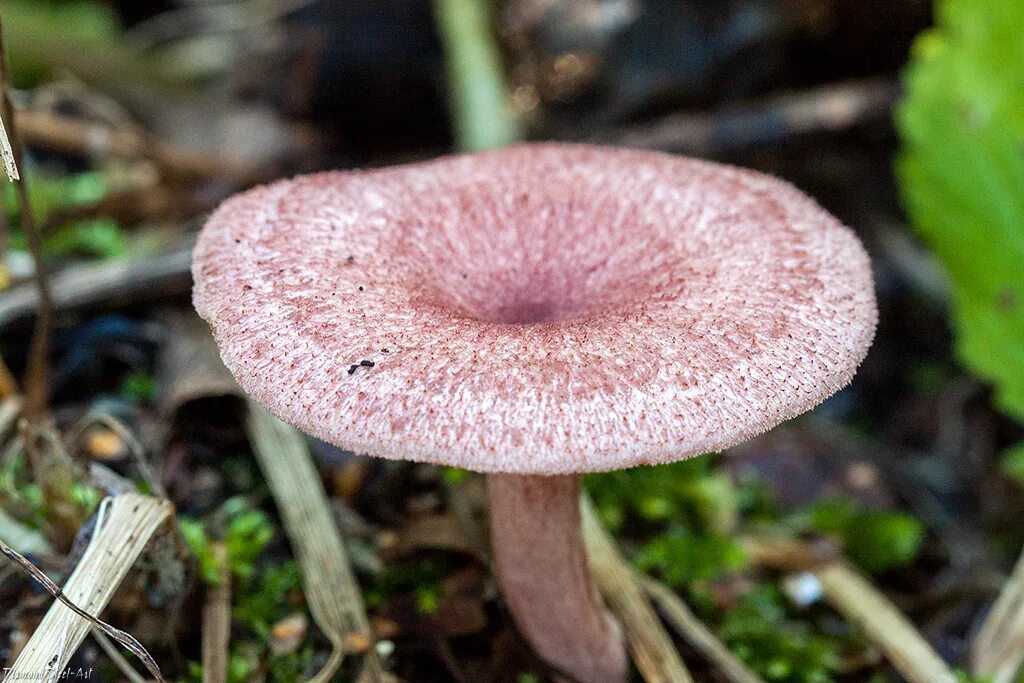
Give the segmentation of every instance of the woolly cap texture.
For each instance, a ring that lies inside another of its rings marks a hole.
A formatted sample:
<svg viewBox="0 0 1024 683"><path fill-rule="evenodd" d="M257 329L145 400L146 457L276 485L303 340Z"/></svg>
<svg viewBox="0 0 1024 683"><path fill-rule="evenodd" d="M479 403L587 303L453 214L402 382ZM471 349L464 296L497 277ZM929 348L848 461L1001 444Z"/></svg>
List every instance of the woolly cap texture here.
<svg viewBox="0 0 1024 683"><path fill-rule="evenodd" d="M258 188L229 199L210 218L196 243L194 307L212 326L224 362L247 393L281 419L340 447L380 457L453 465L477 471L534 474L580 473L667 462L733 445L810 409L849 382L872 341L877 315L868 256L854 234L804 194L778 179L746 170L659 153L563 144L537 144L379 170L311 175Z"/></svg>

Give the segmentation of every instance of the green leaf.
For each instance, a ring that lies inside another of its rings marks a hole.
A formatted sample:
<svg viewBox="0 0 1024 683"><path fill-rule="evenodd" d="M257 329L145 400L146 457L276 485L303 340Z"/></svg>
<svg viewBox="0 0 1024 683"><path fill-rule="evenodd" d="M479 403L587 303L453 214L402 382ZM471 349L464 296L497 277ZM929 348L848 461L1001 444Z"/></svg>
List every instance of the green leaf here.
<svg viewBox="0 0 1024 683"><path fill-rule="evenodd" d="M953 317L958 355L969 368L994 386L996 405L1008 414L1024 422L1024 274L1024 43L1020 36L1020 17L1024 15L1024 0L944 0L938 4L938 26L917 38L905 77L906 95L895 116L903 144L896 166L902 194L913 225L943 262L952 283Z"/></svg>

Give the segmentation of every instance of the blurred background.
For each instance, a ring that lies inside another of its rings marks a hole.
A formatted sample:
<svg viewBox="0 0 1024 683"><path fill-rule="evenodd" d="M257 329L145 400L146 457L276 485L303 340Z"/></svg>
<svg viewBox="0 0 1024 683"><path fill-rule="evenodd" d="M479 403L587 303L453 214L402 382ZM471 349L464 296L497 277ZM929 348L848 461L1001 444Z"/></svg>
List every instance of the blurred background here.
<svg viewBox="0 0 1024 683"><path fill-rule="evenodd" d="M210 586L231 585L224 607L230 628L219 680L302 681L329 660L330 640L308 610L297 563L244 428L245 403L212 354L206 328L190 313L189 251L206 214L227 196L262 181L323 169L385 166L521 140L566 140L654 149L729 162L781 176L810 194L857 232L873 258L881 320L875 344L852 386L814 411L738 448L676 465L595 476L586 482L596 509L629 563L682 598L714 639L763 681L794 682L937 680L892 656L892 626L858 622L814 567L842 558L907 616L907 625L965 680L1018 681L1024 629L1013 603L1024 577L1009 578L1024 532L1024 135L1024 2L1017 0L328 0L0 0L9 90L15 113L4 112L23 182L3 184L0 241L0 538L60 583L90 540L96 504L105 492L135 490L168 497L176 506L182 543L154 559L151 546L116 592L104 617L140 640L174 681L218 680L202 664ZM314 442L312 452L342 532L384 668L406 681L547 681L552 675L516 634L502 606L476 535L486 512L481 479L467 472L368 460ZM0 659L12 663L50 604L49 595L13 564L0 566ZM671 627L671 638L697 681L736 681L686 631ZM103 680L133 680L96 639L87 639L71 661L103 672ZM357 680L359 669L348 660L331 680ZM779 540L795 542L783 560L769 552ZM1002 590L1008 610L991 610Z"/></svg>

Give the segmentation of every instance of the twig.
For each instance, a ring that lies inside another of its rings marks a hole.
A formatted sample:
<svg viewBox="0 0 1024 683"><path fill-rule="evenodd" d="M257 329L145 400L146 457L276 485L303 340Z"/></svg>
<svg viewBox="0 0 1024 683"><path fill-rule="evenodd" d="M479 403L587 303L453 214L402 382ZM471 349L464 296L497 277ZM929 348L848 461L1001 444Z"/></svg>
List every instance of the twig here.
<svg viewBox="0 0 1024 683"><path fill-rule="evenodd" d="M146 678L137 672L131 664L121 653L107 635L101 631L93 629L90 633L107 656L124 676L128 679L129 683L149 683Z"/></svg>
<svg viewBox="0 0 1024 683"><path fill-rule="evenodd" d="M331 679L347 653L364 653L365 673L371 681L379 682L387 680L374 647L374 641L359 587L352 572L341 537L330 510L328 499L303 436L293 428L281 422L254 403L250 403L247 428L253 450L275 499L294 552L303 572L303 583L309 607L315 621L333 645L333 652L321 672L311 680L323 683Z"/></svg>
<svg viewBox="0 0 1024 683"><path fill-rule="evenodd" d="M191 286L191 243L187 243L164 253L133 259L71 266L55 274L52 280L52 300L55 311L59 313L96 307L108 307L134 305L186 294ZM0 329L15 322L29 318L35 314L39 305L39 293L35 288L22 285L0 294Z"/></svg>
<svg viewBox="0 0 1024 683"><path fill-rule="evenodd" d="M67 437L67 443L71 446L76 446L91 427L98 425L115 434L127 448L133 459L142 478L159 497L166 498L167 494L162 484L146 458L145 448L134 433L126 425L113 415L100 411L90 411L78 421Z"/></svg>
<svg viewBox="0 0 1024 683"><path fill-rule="evenodd" d="M489 3L479 0L434 0L434 12L445 53L448 85L450 92L450 109L455 123L457 143L460 149L470 151L502 147L511 144L521 137L519 127L509 109L503 68L487 10Z"/></svg>
<svg viewBox="0 0 1024 683"><path fill-rule="evenodd" d="M231 610L231 579L227 559L227 550L223 543L216 543L213 548L214 556L219 565L219 579L217 583L206 587L206 594L202 614L202 651L203 683L226 683L228 674Z"/></svg>
<svg viewBox="0 0 1024 683"><path fill-rule="evenodd" d="M45 413L48 400L49 350L53 313L53 308L42 249L42 239L37 230L29 197L27 178L22 178L15 185L17 193L22 230L26 238L34 263L35 282L38 299L38 310L29 351L29 356L26 374L26 416L38 420ZM3 25L0 21L0 96L0 116L7 121L13 163L16 168L23 166L23 147L14 116L15 112L10 95L10 81L4 44Z"/></svg>
<svg viewBox="0 0 1024 683"><path fill-rule="evenodd" d="M173 507L169 502L135 494L126 494L103 500L98 512L94 535L80 561L62 589L26 559L0 541L0 551L28 573L60 602L50 608L7 674L11 680L27 680L42 673L62 671L91 628L97 628L124 646L143 662L152 675L159 681L164 681L157 663L134 637L100 620L94 615L101 613L154 532L172 515Z"/></svg>
<svg viewBox="0 0 1024 683"><path fill-rule="evenodd" d="M267 3L262 0L242 0L231 3L221 4L200 4L164 11L133 26L128 32L133 43L147 49L185 37L194 39L198 36L252 30L274 22L323 0L278 0L273 3Z"/></svg>
<svg viewBox="0 0 1024 683"><path fill-rule="evenodd" d="M886 118L900 90L894 79L879 78L824 86L803 92L776 96L765 101L739 107L733 106L721 110L694 114L672 114L654 122L610 131L595 136L594 140L632 147L706 155L722 154L732 151L777 143L780 139L822 131L844 130L868 121Z"/></svg>
<svg viewBox="0 0 1024 683"><path fill-rule="evenodd" d="M600 590L611 610L620 620L635 664L647 683L692 683L693 679L683 663L671 639L667 634L645 595L638 576L620 555L611 537L601 526L589 497L585 495L581 498L582 531L587 550L590 569Z"/></svg>
<svg viewBox="0 0 1024 683"><path fill-rule="evenodd" d="M819 564L810 569L821 584L825 597L834 608L863 632L866 637L880 648L895 668L911 683L957 683L958 679L898 608L865 578L841 560L831 560ZM743 542L751 561L785 571L807 570L808 559L816 554L812 547L801 547L801 542L791 539L784 540L786 550L781 550L774 539L748 537Z"/></svg>
<svg viewBox="0 0 1024 683"><path fill-rule="evenodd" d="M1022 555L993 605L971 647L971 671L978 675L991 677L992 683L1010 683L1017 680L1017 674L1024 662L1024 555Z"/></svg>
<svg viewBox="0 0 1024 683"><path fill-rule="evenodd" d="M240 183L254 182L262 178L260 171L242 166L224 158L201 151L176 146L154 139L137 129L114 129L89 122L60 117L50 113L26 110L17 112L15 120L26 144L47 148L82 157L111 157L150 160L167 176L187 180L206 179L210 178L235 180Z"/></svg>
<svg viewBox="0 0 1024 683"><path fill-rule="evenodd" d="M645 589L663 615L681 637L713 664L730 683L764 683L762 679L737 658L692 612L682 599L666 586L648 577L644 577L642 581Z"/></svg>

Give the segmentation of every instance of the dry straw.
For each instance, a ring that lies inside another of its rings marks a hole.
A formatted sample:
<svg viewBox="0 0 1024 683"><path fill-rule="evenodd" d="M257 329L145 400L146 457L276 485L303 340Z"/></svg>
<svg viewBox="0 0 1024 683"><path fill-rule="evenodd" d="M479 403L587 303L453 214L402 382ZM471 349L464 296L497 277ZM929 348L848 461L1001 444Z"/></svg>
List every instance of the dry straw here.
<svg viewBox="0 0 1024 683"><path fill-rule="evenodd" d="M21 556L1 543L0 548L7 557L23 567L58 600L49 609L7 675L10 680L28 680L45 674L57 680L90 630L96 628L128 648L142 661L157 680L163 680L156 662L132 636L97 619L151 537L173 515L173 505L165 500L129 493L106 499L100 503L92 538L71 576L62 589Z"/></svg>
<svg viewBox="0 0 1024 683"><path fill-rule="evenodd" d="M249 404L248 430L253 448L278 507L295 555L301 567L307 601L314 620L333 646L332 655L319 674L312 679L313 683L330 681L347 653L361 653L365 655L364 677L372 681L386 680L374 648L374 642L359 588L351 569L340 534L333 518L326 495L303 436L255 404Z"/></svg>
<svg viewBox="0 0 1024 683"><path fill-rule="evenodd" d="M582 531L592 574L609 607L621 623L632 658L646 683L692 683L693 679L683 663L673 643L650 604L638 576L619 553L612 538L601 525L589 497L583 496L581 503Z"/></svg>

